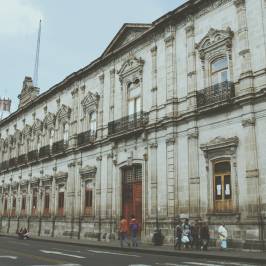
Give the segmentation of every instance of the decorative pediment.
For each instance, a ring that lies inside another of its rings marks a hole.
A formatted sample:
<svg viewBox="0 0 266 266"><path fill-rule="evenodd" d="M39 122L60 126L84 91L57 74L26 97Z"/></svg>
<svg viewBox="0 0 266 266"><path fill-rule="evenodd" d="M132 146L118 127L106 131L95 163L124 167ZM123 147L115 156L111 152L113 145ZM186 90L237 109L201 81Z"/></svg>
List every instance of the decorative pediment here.
<svg viewBox="0 0 266 266"><path fill-rule="evenodd" d="M88 165L84 167L79 169L79 171L81 178L95 178L97 170L96 166L90 166Z"/></svg>
<svg viewBox="0 0 266 266"><path fill-rule="evenodd" d="M58 172L54 175L55 179L55 180L57 183L66 182L66 180L68 177L68 172L58 171L60 172Z"/></svg>
<svg viewBox="0 0 266 266"><path fill-rule="evenodd" d="M121 80L125 77L134 73L134 72L138 72L139 75L142 75L143 66L144 64L144 60L141 58L139 58L139 59L132 55L130 55L130 56L122 65L120 69L117 73L119 74Z"/></svg>
<svg viewBox="0 0 266 266"><path fill-rule="evenodd" d="M64 121L68 121L70 118L71 112L71 108L63 104L62 105L58 111L57 114L57 118L59 122Z"/></svg>
<svg viewBox="0 0 266 266"><path fill-rule="evenodd" d="M41 132L42 130L43 124L41 120L40 119L36 119L33 125L32 126L32 130L35 132Z"/></svg>
<svg viewBox="0 0 266 266"><path fill-rule="evenodd" d="M53 128L55 124L55 115L50 112L48 112L45 117L43 121L43 124L45 128Z"/></svg>
<svg viewBox="0 0 266 266"><path fill-rule="evenodd" d="M210 51L220 48L223 46L225 50L226 49L230 49L232 46L232 39L234 34L230 27L229 27L225 30L219 30L211 28L208 32L202 39L200 42L195 45L195 48L199 51L202 58Z"/></svg>
<svg viewBox="0 0 266 266"><path fill-rule="evenodd" d="M98 103L99 97L98 93L95 93L95 94L89 91L82 101L81 102L81 103L83 107L84 113L87 113L92 111L96 111Z"/></svg>
<svg viewBox="0 0 266 266"><path fill-rule="evenodd" d="M229 138L224 138L219 136L209 141L208 143L200 145L200 148L204 153L205 158L208 159L214 158L220 156L232 155L235 154L237 146L238 146L239 140L237 136Z"/></svg>
<svg viewBox="0 0 266 266"><path fill-rule="evenodd" d="M23 82L23 86L21 92L21 94L17 97L20 99L19 108L24 106L25 105L29 103L38 96L39 92L39 88L33 86L33 82L31 77L28 77L26 76Z"/></svg>
<svg viewBox="0 0 266 266"><path fill-rule="evenodd" d="M151 24L137 24L125 23L115 36L104 52L102 56L104 56L116 50L133 41L146 31L151 27Z"/></svg>
<svg viewBox="0 0 266 266"><path fill-rule="evenodd" d="M30 127L28 124L26 124L23 129L22 132L23 135L26 136L30 135L32 131L31 125Z"/></svg>

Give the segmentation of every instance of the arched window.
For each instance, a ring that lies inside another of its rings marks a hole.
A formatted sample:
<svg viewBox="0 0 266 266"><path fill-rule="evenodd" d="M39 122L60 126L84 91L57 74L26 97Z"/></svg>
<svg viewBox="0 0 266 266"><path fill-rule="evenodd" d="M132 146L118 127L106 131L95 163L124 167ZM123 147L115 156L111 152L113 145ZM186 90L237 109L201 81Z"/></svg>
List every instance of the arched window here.
<svg viewBox="0 0 266 266"><path fill-rule="evenodd" d="M212 85L213 85L227 81L228 81L228 62L226 57L223 57L216 60L211 63L211 79Z"/></svg>
<svg viewBox="0 0 266 266"><path fill-rule="evenodd" d="M216 162L214 165L214 206L216 211L219 212L224 212L231 211L232 209L232 195L231 174L231 166L230 161L222 161L220 162Z"/></svg>
<svg viewBox="0 0 266 266"><path fill-rule="evenodd" d="M90 130L93 135L96 131L96 112L94 111L90 113L89 118Z"/></svg>
<svg viewBox="0 0 266 266"><path fill-rule="evenodd" d="M68 144L69 136L69 127L68 123L65 123L63 127L63 136L64 144Z"/></svg>

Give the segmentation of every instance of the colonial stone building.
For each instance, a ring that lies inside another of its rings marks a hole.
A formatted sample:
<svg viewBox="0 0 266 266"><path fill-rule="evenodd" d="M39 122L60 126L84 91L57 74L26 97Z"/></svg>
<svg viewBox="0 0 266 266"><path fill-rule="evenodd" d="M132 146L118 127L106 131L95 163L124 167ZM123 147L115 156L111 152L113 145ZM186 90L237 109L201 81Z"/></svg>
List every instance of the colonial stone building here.
<svg viewBox="0 0 266 266"><path fill-rule="evenodd" d="M100 57L85 67L72 74L42 94L32 84L31 78L25 77L18 110L0 122L1 232L15 233L18 227L26 226L34 235L102 240L114 239L117 235L117 226L120 215L129 216L134 213L142 224L141 241L150 241L154 230L158 225L162 230L166 242L172 242L176 218L184 218L208 220L213 238L219 222L224 221L229 231L229 237L237 244L262 243L265 234L266 188L266 32L266 0L191 0L149 24L125 24L120 30Z"/></svg>

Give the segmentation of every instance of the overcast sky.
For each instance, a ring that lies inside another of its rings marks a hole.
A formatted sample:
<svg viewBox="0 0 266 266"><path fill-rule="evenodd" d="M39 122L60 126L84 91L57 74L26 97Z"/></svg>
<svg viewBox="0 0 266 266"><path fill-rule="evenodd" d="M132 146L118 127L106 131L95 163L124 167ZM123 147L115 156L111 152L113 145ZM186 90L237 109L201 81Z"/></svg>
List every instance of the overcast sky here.
<svg viewBox="0 0 266 266"><path fill-rule="evenodd" d="M88 64L93 60L99 57L122 25L127 22L136 23L150 23L154 20L177 7L187 0L99 0L95 1L91 0L0 0L0 97L8 97L12 99L12 111L17 109L18 101L17 97L21 90L23 80L26 75L33 76L34 63L37 40L37 36L39 19L42 19L42 27L39 70L39 77L38 86L41 92L47 91L50 87L64 79L66 76Z"/></svg>

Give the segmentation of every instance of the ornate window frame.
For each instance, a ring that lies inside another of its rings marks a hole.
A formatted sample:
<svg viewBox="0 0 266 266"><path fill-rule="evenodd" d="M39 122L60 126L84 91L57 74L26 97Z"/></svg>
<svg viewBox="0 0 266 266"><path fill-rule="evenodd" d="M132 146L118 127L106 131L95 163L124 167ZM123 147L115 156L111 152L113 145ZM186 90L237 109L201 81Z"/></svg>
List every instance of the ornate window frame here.
<svg viewBox="0 0 266 266"><path fill-rule="evenodd" d="M215 61L220 58L226 57L228 64L228 81L233 81L233 73L232 50L232 41L234 34L230 27L227 27L226 30L218 30L211 27L207 34L200 40L201 41L194 46L198 51L202 66L203 76L203 88L210 87L212 85L211 78L211 64Z"/></svg>
<svg viewBox="0 0 266 266"><path fill-rule="evenodd" d="M145 62L141 57L139 58L135 57L134 55L130 54L127 60L123 63L121 67L117 72L121 84L122 96L122 107L121 109L123 114L127 114L128 116L128 95L129 97L128 88L128 84L132 84L138 79L140 83L139 85L140 89L140 109L142 112L143 108L143 72L144 62Z"/></svg>
<svg viewBox="0 0 266 266"><path fill-rule="evenodd" d="M64 216L65 216L65 212L67 208L66 209L67 197L67 186L68 172L58 171L54 176L56 185L55 189L56 191L55 195L56 209L56 215L61 217ZM61 186L64 186L64 213L62 214L59 213L59 192Z"/></svg>
<svg viewBox="0 0 266 266"><path fill-rule="evenodd" d="M237 171L237 167L236 156L237 148L239 141L238 137L224 138L219 136L211 140L207 143L200 145L200 149L203 151L205 160L207 184L208 200L208 213L212 213L215 212L214 207L214 201L213 182L214 170L213 168L215 163L226 160L226 161L230 161L231 167L231 179L232 199L233 211L237 212L239 208L238 197L239 193Z"/></svg>

